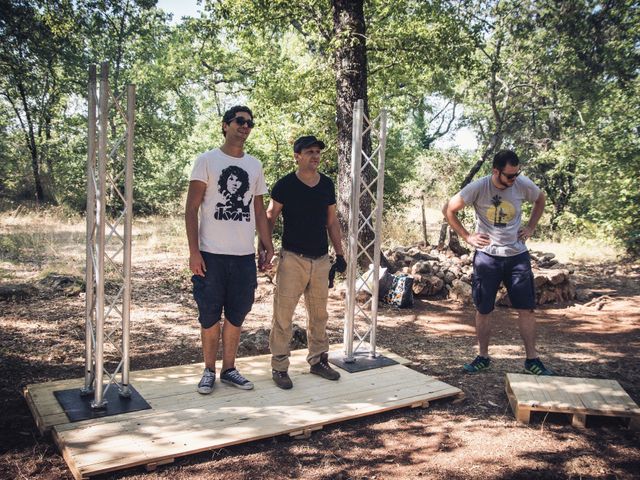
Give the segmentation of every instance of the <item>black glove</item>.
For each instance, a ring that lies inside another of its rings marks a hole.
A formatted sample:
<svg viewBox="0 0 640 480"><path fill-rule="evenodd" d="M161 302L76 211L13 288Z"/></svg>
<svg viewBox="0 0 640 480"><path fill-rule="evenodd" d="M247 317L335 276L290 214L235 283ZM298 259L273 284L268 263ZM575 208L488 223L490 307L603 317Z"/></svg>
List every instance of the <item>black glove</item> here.
<svg viewBox="0 0 640 480"><path fill-rule="evenodd" d="M329 282L328 286L329 288L333 288L334 286L334 282L336 271L336 264L334 263L331 267L329 273Z"/></svg>
<svg viewBox="0 0 640 480"><path fill-rule="evenodd" d="M336 260L334 264L336 271L340 273L344 273L345 272L347 267L347 263L343 255L336 255Z"/></svg>

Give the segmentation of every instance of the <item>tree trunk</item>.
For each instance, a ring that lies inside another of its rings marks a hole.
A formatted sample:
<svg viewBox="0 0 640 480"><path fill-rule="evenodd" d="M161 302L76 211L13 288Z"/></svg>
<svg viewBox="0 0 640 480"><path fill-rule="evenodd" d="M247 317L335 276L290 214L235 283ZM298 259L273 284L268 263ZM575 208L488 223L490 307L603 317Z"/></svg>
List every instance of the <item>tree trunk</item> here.
<svg viewBox="0 0 640 480"><path fill-rule="evenodd" d="M422 230L424 243L425 247L429 246L427 231L426 212L425 213L426 205L426 195L423 191L422 198L421 210L422 218Z"/></svg>
<svg viewBox="0 0 640 480"><path fill-rule="evenodd" d="M502 141L502 135L501 131L498 131L492 135L488 144L480 159L474 165L470 170L461 184L460 190L470 183L485 162L494 152L500 148ZM444 220L441 226L440 234L438 244L438 249L443 249L445 245L446 236L448 224L446 220ZM457 246L460 246L457 235L454 241L457 242ZM453 230L450 229L450 239L452 239Z"/></svg>
<svg viewBox="0 0 640 480"><path fill-rule="evenodd" d="M40 172L38 153L33 123L28 106L24 85L20 84L17 87L21 98L26 120L26 125L22 125L25 131L25 139L30 152L32 171L34 179L35 192L36 196L36 202L40 203L44 201L44 192L41 179Z"/></svg>
<svg viewBox="0 0 640 480"><path fill-rule="evenodd" d="M336 117L338 137L338 203L337 210L344 241L347 244L349 230L348 226L350 206L351 184L350 180L351 166L353 107L355 102L361 98L364 102L364 114L369 118L367 83L367 66L365 24L363 0L333 0L334 38L338 40L334 56L334 68L336 79ZM371 211L371 199L363 199L360 205L361 212L367 217ZM362 141L362 150L369 155L371 151L371 138L367 134ZM372 235L368 233L368 238L359 239L366 245L372 240Z"/></svg>

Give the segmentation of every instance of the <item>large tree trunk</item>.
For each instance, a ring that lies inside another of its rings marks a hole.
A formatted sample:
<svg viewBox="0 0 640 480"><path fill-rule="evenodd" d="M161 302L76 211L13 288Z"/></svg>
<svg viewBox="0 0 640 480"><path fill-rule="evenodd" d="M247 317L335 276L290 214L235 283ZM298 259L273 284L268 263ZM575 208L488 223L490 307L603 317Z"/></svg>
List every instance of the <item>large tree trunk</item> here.
<svg viewBox="0 0 640 480"><path fill-rule="evenodd" d="M355 102L361 98L364 102L364 114L369 118L367 83L367 68L365 24L363 0L333 0L334 38L338 41L334 56L334 69L336 77L337 105L336 117L338 137L338 215L345 243L348 239L351 184L350 179L351 167L353 107ZM361 210L366 217L371 211L371 201L365 198L360 205ZM367 134L362 142L362 150L369 155L371 151L371 138ZM372 236L367 234L370 238L360 238L365 245L371 241Z"/></svg>

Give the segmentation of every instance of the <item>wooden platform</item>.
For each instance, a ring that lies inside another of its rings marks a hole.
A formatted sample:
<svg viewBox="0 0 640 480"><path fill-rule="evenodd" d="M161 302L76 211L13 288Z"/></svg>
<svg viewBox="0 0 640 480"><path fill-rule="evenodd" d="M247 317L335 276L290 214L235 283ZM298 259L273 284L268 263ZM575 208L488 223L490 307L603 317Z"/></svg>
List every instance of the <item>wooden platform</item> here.
<svg viewBox="0 0 640 480"><path fill-rule="evenodd" d="M630 428L638 429L640 425L640 408L621 387L617 381L610 380L548 376L537 376L533 375L506 373L506 391L512 410L518 421L529 424L531 412L551 412L566 413L572 415L572 424L577 427L585 427L588 416L609 416L625 418L629 418Z"/></svg>
<svg viewBox="0 0 640 480"><path fill-rule="evenodd" d="M304 437L328 424L404 407L427 407L428 401L448 397L462 398L462 390L405 367L408 361L381 349L381 354L394 358L399 364L383 368L354 373L342 372L340 381L331 382L308 373L308 365L305 360L306 350L294 351L289 372L295 385L292 390L280 390L271 380L270 355L237 359L238 369L255 383L255 390L245 391L216 382L214 392L206 397L195 392L203 369L203 363L142 371L131 372L131 383L150 405L151 409L78 422L70 423L53 395L53 391L83 386L83 380L75 379L28 386L24 393L38 426L43 433L51 429L54 439L76 479L141 465L153 470L157 465L171 462L176 457L283 434Z"/></svg>

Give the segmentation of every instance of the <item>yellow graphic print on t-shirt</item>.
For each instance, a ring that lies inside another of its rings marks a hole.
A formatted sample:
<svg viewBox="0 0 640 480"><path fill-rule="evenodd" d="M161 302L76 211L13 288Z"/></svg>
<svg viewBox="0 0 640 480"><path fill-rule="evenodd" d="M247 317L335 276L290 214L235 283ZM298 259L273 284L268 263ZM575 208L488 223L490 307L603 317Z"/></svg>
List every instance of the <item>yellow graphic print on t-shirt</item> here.
<svg viewBox="0 0 640 480"><path fill-rule="evenodd" d="M506 227L508 223L514 219L516 211L514 206L510 202L503 200L498 194L491 198L492 206L487 209L486 215L488 220L493 223L494 226L499 227Z"/></svg>

